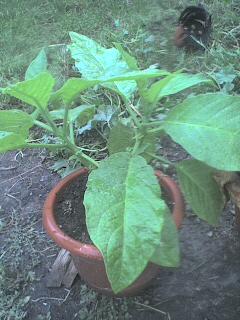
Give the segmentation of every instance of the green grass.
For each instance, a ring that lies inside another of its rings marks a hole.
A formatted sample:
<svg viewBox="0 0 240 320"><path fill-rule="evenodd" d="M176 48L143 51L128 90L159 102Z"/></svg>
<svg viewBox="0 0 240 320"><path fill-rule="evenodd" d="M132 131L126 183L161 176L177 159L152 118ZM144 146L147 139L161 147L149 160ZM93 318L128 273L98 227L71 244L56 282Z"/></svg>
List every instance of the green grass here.
<svg viewBox="0 0 240 320"><path fill-rule="evenodd" d="M231 64L237 68L240 55L239 42L238 38L240 33L239 27L239 12L237 8L237 1L230 1L226 3L221 0L205 1L213 15L214 26L213 45L207 53L187 54L181 50L177 50L173 45L172 40L178 16L181 10L188 5L196 2L184 0L180 1L172 0L167 1L153 0L124 0L120 1L112 0L97 1L93 0L53 0L49 1L25 0L4 0L2 4L2 10L0 24L1 37L0 62L0 75L4 80L17 79L22 77L28 64L42 47L58 43L69 42L68 31L78 32L94 38L104 45L110 45L114 41L120 41L132 51L140 60L142 65L146 66L152 63L158 63L162 66L172 70L181 67L194 71L220 69L225 66Z"/></svg>

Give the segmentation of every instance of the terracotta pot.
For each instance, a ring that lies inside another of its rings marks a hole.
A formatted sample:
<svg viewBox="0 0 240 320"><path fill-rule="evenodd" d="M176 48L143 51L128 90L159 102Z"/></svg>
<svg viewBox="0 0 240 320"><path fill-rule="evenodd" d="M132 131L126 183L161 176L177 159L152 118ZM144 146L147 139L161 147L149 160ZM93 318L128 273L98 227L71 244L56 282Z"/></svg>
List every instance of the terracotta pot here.
<svg viewBox="0 0 240 320"><path fill-rule="evenodd" d="M85 244L71 238L62 231L57 224L55 218L55 212L54 208L57 200L57 195L73 181L80 176L88 174L88 169L81 169L68 176L59 182L52 190L49 194L44 204L43 215L43 223L46 230L50 237L61 247L71 252L72 258L81 278L91 287L100 292L107 295L115 296L108 280L102 255L98 249L93 245ZM179 188L173 180L159 171L156 171L156 175L161 185L165 189L174 205L172 214L177 227L178 229L180 227L184 216L184 202ZM126 296L135 295L150 284L152 279L159 273L159 266L152 263L149 263L145 270L133 284L116 296Z"/></svg>

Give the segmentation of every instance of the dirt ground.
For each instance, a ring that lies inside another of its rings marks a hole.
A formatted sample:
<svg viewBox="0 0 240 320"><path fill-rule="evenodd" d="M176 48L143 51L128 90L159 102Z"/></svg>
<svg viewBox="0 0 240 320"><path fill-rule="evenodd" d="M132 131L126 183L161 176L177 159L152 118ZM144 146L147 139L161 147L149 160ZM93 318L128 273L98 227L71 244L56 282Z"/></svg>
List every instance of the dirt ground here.
<svg viewBox="0 0 240 320"><path fill-rule="evenodd" d="M240 320L240 235L234 223L234 209L230 206L226 209L219 227L214 228L201 221L187 210L183 226L180 232L182 259L181 267L177 269L171 269L163 268L152 286L139 297L126 299L113 299L99 295L90 289L78 278L70 290L63 288L49 290L46 286L46 277L59 249L54 244L45 233L42 227L41 213L43 202L47 194L59 179L57 175L52 173L50 169L51 161L47 160L45 152L34 151L24 151L23 154L9 153L0 157L0 193L1 215L0 244L1 267L4 271L5 277L5 284L9 289L10 296L15 297L11 302L12 306L8 305L8 314L13 309L13 316L7 317L7 310L0 316L1 320L7 319L12 320L18 319L16 306L26 311L25 319L30 320L50 319L54 320L93 319L105 320L112 319L129 319L204 320Z"/></svg>

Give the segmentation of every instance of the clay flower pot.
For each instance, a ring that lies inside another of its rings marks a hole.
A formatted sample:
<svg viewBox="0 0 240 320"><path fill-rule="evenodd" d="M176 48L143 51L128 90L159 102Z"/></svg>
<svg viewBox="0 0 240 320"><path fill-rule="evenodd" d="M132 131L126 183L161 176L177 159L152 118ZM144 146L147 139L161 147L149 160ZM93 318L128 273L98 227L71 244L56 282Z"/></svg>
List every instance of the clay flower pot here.
<svg viewBox="0 0 240 320"><path fill-rule="evenodd" d="M81 278L91 287L104 294L115 296L111 288L106 272L102 255L98 249L93 245L85 244L71 238L62 231L57 224L55 218L55 206L58 194L68 186L73 181L80 176L88 174L88 169L81 169L66 177L57 184L48 195L44 204L43 215L43 223L46 230L50 237L61 247L67 250L71 253L72 258ZM179 188L173 180L159 171L156 171L156 175L161 185L165 190L173 203L173 217L178 229L180 227L184 216L184 202ZM152 279L159 273L159 266L152 263L149 263L145 270L133 284L118 295L119 296L126 296L135 295L150 284Z"/></svg>

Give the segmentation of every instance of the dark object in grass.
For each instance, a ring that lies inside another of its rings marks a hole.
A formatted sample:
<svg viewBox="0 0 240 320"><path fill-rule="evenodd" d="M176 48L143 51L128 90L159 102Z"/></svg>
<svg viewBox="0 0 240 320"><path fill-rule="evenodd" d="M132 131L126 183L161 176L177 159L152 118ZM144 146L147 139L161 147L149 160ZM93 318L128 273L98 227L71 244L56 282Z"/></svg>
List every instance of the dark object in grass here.
<svg viewBox="0 0 240 320"><path fill-rule="evenodd" d="M212 23L211 16L207 10L200 4L197 6L190 6L185 9L181 14L178 20L178 25L176 29L175 37L174 41L176 46L180 48L184 48L192 50L205 50L210 40L211 33L212 29Z"/></svg>

